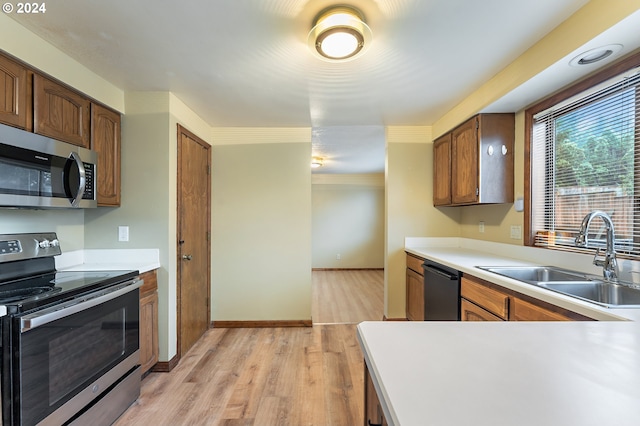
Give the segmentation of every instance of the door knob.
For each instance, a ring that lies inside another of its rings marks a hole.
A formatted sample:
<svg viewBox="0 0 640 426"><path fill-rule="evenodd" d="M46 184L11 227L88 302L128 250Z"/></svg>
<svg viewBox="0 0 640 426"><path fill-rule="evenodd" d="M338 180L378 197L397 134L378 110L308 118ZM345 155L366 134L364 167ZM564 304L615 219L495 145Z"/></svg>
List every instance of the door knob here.
<svg viewBox="0 0 640 426"><path fill-rule="evenodd" d="M190 254L186 254L188 255L182 255L182 259L185 260L192 260L192 255Z"/></svg>

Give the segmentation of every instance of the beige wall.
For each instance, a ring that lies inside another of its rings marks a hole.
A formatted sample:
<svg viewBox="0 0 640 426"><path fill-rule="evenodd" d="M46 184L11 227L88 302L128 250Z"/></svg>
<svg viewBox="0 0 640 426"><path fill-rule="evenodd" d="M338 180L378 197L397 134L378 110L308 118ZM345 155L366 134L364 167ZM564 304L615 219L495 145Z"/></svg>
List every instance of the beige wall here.
<svg viewBox="0 0 640 426"><path fill-rule="evenodd" d="M433 134L434 138L444 133L478 112L577 49L584 44L640 8L640 0L593 0L552 31L495 76L481 86L451 110L445 113L433 126ZM524 230L524 218L523 213L515 211L513 205L480 206L460 207L460 234L464 237L514 244L523 244L523 239L510 239L511 225L520 226L523 234ZM515 198L523 197L524 191L524 112L519 110L516 115L515 164L514 186ZM477 227L480 221L485 221L485 233L480 233ZM540 93L541 98L548 94Z"/></svg>
<svg viewBox="0 0 640 426"><path fill-rule="evenodd" d="M126 113L122 123L122 171L121 208L101 208L85 211L86 248L159 248L161 267L158 271L160 361L167 361L177 354L177 267L176 263L177 193L177 126L178 122L209 143L211 138L209 126L174 95L168 92L126 92ZM120 225L130 226L130 242L118 242L117 230Z"/></svg>
<svg viewBox="0 0 640 426"><path fill-rule="evenodd" d="M636 11L640 8L640 0L592 0L540 40L492 78L478 88L455 107L446 113L443 110L443 117L433 124L433 137L438 137L491 104L583 45ZM541 98L547 94L541 93Z"/></svg>
<svg viewBox="0 0 640 426"><path fill-rule="evenodd" d="M83 249L84 237L84 210L23 210L0 208L0 234L44 232L56 232L63 252Z"/></svg>
<svg viewBox="0 0 640 426"><path fill-rule="evenodd" d="M384 206L384 174L364 175L331 175L317 174L312 176L312 264L313 268L384 268L384 231L385 227ZM339 253L341 259L336 259Z"/></svg>
<svg viewBox="0 0 640 426"><path fill-rule="evenodd" d="M311 320L311 174L309 164L311 156L310 129L219 129L214 129L212 207L213 222L212 237L212 320L217 321L274 320Z"/></svg>
<svg viewBox="0 0 640 426"><path fill-rule="evenodd" d="M386 180L385 205L387 223L385 237L385 315L389 318L405 318L405 277L406 269L404 243L406 237L425 236L459 236L460 209L454 208L437 208L433 206L432 136L430 127L388 127L386 131L387 149L385 180Z"/></svg>
<svg viewBox="0 0 640 426"><path fill-rule="evenodd" d="M120 112L124 112L124 91L110 83L41 38L20 25L3 13L0 13L0 49L5 51L47 74L52 76Z"/></svg>

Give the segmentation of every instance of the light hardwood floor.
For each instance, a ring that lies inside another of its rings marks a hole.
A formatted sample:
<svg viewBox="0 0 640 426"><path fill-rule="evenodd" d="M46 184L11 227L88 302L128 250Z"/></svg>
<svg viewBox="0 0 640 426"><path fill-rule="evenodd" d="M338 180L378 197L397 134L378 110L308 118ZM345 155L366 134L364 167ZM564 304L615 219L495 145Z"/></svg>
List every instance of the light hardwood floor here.
<svg viewBox="0 0 640 426"><path fill-rule="evenodd" d="M337 271L314 271L312 276L313 280L312 291L312 318L314 324L333 324L337 323L356 324L362 321L375 320L383 320L384 274L382 270L339 270Z"/></svg>
<svg viewBox="0 0 640 426"><path fill-rule="evenodd" d="M233 329L209 329L171 373L151 373L143 381L140 397L115 424L119 426L128 425L202 425L251 426L286 425L351 426L363 424L363 359L355 334L356 323L365 320L381 320L383 315L382 300L383 296L382 271L313 271L313 309L314 327ZM351 315L345 315L343 311L351 311Z"/></svg>

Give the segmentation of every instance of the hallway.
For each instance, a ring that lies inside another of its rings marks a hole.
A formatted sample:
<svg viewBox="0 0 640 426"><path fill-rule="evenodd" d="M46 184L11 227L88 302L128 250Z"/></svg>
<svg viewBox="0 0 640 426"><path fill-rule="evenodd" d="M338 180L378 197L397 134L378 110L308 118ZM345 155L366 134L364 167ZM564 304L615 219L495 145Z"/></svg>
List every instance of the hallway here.
<svg viewBox="0 0 640 426"><path fill-rule="evenodd" d="M255 426L280 425L352 426L362 424L364 405L363 359L355 334L356 323L365 320L381 320L383 313L382 303L383 295L383 271L313 271L313 303L314 327L228 329L218 328L208 330L171 373L151 373L143 380L140 397L115 424L119 426L143 424L152 424L156 426L195 425Z"/></svg>

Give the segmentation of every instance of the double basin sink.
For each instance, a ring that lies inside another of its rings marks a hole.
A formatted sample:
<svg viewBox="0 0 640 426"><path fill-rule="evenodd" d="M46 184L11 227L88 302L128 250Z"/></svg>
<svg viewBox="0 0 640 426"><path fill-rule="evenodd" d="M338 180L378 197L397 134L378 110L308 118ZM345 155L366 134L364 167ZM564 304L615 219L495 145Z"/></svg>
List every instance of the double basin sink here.
<svg viewBox="0 0 640 426"><path fill-rule="evenodd" d="M546 266L498 266L494 267L480 266L478 268L540 287L610 308L640 308L640 288L629 284L607 281L582 273L561 268Z"/></svg>

